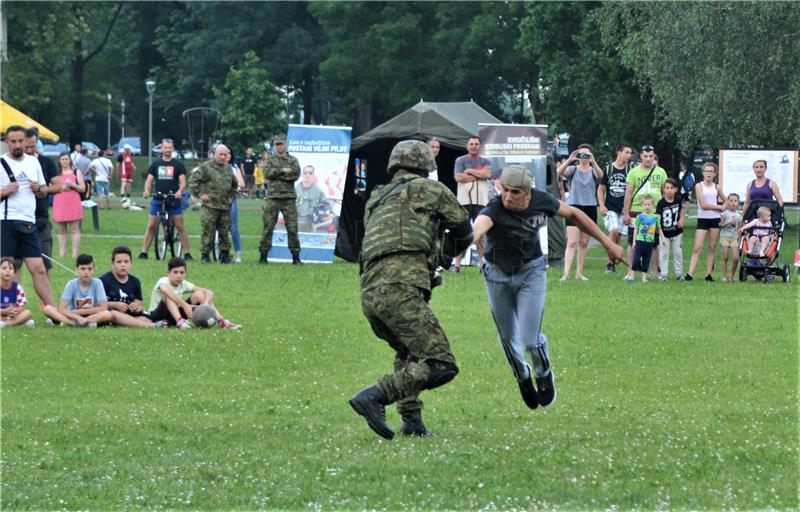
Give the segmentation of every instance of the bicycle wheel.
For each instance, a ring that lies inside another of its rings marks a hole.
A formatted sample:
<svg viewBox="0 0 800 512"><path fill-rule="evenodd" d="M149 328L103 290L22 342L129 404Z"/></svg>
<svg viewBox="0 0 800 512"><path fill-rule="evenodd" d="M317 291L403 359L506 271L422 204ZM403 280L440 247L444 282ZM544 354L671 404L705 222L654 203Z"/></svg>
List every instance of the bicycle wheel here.
<svg viewBox="0 0 800 512"><path fill-rule="evenodd" d="M218 261L220 256L219 243L219 232L215 230L214 240L211 249L211 257L214 261Z"/></svg>
<svg viewBox="0 0 800 512"><path fill-rule="evenodd" d="M154 238L154 246L156 258L158 260L163 260L166 255L167 246L166 239L166 231L164 221L160 219L156 226Z"/></svg>
<svg viewBox="0 0 800 512"><path fill-rule="evenodd" d="M182 243L179 237L176 237L176 232L174 224L171 219L167 224L166 228L168 236L166 238L170 251L171 257L178 257L182 256Z"/></svg>

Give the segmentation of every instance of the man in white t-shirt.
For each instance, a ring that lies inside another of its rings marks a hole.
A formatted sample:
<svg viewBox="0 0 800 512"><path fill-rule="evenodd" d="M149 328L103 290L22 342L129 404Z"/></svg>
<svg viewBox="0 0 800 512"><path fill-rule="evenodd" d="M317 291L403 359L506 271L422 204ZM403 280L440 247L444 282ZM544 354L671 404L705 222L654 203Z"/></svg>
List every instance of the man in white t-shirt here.
<svg viewBox="0 0 800 512"><path fill-rule="evenodd" d="M95 192L99 198L100 206L105 201L106 208L110 208L110 180L113 174L113 163L107 158L103 156L103 151L101 151L99 156L93 160L88 169L90 174L94 174Z"/></svg>
<svg viewBox="0 0 800 512"><path fill-rule="evenodd" d="M9 151L0 157L3 167L0 171L0 217L2 224L0 228L0 257L8 257L23 258L32 276L36 293L45 304L55 306L50 285L42 257L39 234L36 228L36 196L44 197L48 194L44 188L46 184L38 158L24 153L25 128L14 124L6 130L6 142Z"/></svg>

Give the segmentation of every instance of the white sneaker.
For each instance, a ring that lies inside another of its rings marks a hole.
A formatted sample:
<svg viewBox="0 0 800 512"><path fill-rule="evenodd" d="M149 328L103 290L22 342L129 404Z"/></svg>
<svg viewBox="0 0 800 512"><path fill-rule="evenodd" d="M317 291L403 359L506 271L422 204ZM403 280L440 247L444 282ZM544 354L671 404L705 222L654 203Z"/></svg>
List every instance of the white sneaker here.
<svg viewBox="0 0 800 512"><path fill-rule="evenodd" d="M233 262L233 263L238 264L242 262L241 257L235 257L235 258Z"/></svg>
<svg viewBox="0 0 800 512"><path fill-rule="evenodd" d="M33 319L29 319L31 320L26 321L24 325L27 327L32 328L35 326L35 322Z"/></svg>
<svg viewBox="0 0 800 512"><path fill-rule="evenodd" d="M582 276L576 276L576 280L583 281L587 281L589 280L586 276L580 275Z"/></svg>
<svg viewBox="0 0 800 512"><path fill-rule="evenodd" d="M626 275L623 279L624 283L625 282L631 283L634 282L634 278L635 277Z"/></svg>
<svg viewBox="0 0 800 512"><path fill-rule="evenodd" d="M176 325L177 328L182 331L192 328L186 319L181 319Z"/></svg>
<svg viewBox="0 0 800 512"><path fill-rule="evenodd" d="M6 322L0 321L0 329L5 327L6 324L4 323Z"/></svg>
<svg viewBox="0 0 800 512"><path fill-rule="evenodd" d="M560 282L564 282L568 280L568 278L564 276L562 276L559 280Z"/></svg>

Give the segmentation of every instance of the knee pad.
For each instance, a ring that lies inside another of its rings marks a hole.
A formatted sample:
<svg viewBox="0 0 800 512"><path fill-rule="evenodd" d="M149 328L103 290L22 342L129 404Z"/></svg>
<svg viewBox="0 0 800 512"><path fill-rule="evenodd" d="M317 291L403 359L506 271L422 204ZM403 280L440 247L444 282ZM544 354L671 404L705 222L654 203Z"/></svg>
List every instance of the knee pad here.
<svg viewBox="0 0 800 512"><path fill-rule="evenodd" d="M428 360L426 363L430 372L429 376L422 389L433 389L449 382L455 378L459 371L458 366L454 363L446 362L435 360Z"/></svg>

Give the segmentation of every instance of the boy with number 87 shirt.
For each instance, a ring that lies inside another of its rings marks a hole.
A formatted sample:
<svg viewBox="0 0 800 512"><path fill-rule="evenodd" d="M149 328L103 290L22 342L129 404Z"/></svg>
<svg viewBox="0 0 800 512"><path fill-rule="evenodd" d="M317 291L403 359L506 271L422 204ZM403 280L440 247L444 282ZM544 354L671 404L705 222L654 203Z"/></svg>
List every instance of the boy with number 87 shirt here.
<svg viewBox="0 0 800 512"><path fill-rule="evenodd" d="M655 208L661 224L661 231L659 257L660 281L664 282L668 281L668 268L670 251L673 255L675 275L677 280L683 281L683 274L682 234L684 226L684 220L682 212L682 201L678 193L679 183L673 178L669 178L662 187L662 197Z"/></svg>

